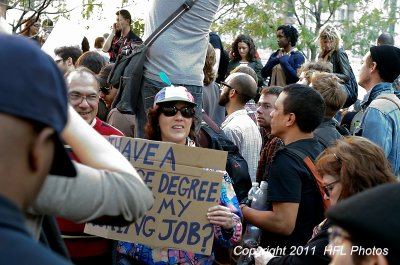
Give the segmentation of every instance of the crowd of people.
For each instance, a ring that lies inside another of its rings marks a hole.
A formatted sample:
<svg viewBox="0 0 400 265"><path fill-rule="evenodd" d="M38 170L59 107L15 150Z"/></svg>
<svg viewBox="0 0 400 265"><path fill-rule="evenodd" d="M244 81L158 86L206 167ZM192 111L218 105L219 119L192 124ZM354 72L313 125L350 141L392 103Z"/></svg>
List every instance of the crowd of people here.
<svg viewBox="0 0 400 265"><path fill-rule="evenodd" d="M0 264L114 264L118 265L217 264L234 264L246 247L242 240L246 225L256 226L262 231L257 248L246 251L252 255L250 262L260 265L288 264L396 264L400 261L400 224L396 218L400 209L400 86L400 50L389 33L383 33L362 59L362 66L356 79L341 40L338 28L327 23L318 33L319 53L316 62L310 62L296 46L300 34L294 25L281 25L276 30L277 49L263 66L253 39L247 34L238 34L227 53L218 34L209 31L220 0L197 0L189 10L167 28L147 50L135 113L122 112L114 105L120 97L124 80L112 85L109 76L122 59L143 41L133 32L131 14L124 9L118 11L110 33L95 39L94 50L89 50L86 37L79 46L56 46L53 59L40 50L51 29L40 35L39 27L53 27L53 21L29 17L18 37L0 33L1 52L0 143ZM201 126L209 126L201 119L205 114L219 127L221 135L234 144L248 165L249 181L269 183L265 209L252 209L250 198L238 200L235 190L242 190L229 174L224 170L217 204L203 214L214 227L214 245L211 256L171 247L158 247L135 242L116 241L82 233L85 222L104 225L127 225L136 221L152 207L155 198L133 166L102 136L122 136L196 147L201 145ZM184 1L150 0L143 39L149 37ZM357 102L359 85L368 93L353 111L344 111Z"/></svg>

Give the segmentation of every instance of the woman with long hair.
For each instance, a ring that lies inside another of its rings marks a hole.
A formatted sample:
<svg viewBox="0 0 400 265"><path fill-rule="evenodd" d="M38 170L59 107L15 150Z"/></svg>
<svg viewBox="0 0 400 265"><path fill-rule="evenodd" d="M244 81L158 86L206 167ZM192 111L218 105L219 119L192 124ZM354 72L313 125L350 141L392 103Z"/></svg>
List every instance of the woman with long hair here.
<svg viewBox="0 0 400 265"><path fill-rule="evenodd" d="M145 132L147 139L191 146L196 146L196 136L195 129L197 121L195 114L195 110L196 104L192 95L187 91L185 87L180 86L178 87L166 87L156 94L153 107L148 113L148 120L145 128ZM218 244L226 248L230 248L239 243L242 231L241 214L237 198L232 185L232 181L226 171L222 181L220 193L220 204L208 209L207 217L210 223L214 225L214 237L216 241L214 244ZM161 265L174 264L212 264L214 260L214 255L209 256L171 248L163 247L152 247L144 245L120 241L117 247L117 265L140 264L157 264Z"/></svg>
<svg viewBox="0 0 400 265"><path fill-rule="evenodd" d="M253 69L257 73L258 83L258 87L261 87L263 84L263 79L261 75L262 64L260 60L257 55L257 51L253 40L250 36L243 34L239 34L232 44L232 49L231 53L232 57L228 65L227 75L231 74L231 71L240 65L244 65L249 67Z"/></svg>
<svg viewBox="0 0 400 265"><path fill-rule="evenodd" d="M41 45L40 37L39 35L40 31L41 23L39 19L35 17L32 17L25 20L24 25L24 27L20 33L22 35L35 41L39 45Z"/></svg>
<svg viewBox="0 0 400 265"><path fill-rule="evenodd" d="M358 87L357 82L352 69L347 55L343 48L341 48L341 44L342 40L340 35L336 28L331 25L327 24L325 27L321 28L318 38L320 47L320 52L318 57L318 61L319 60L332 63L333 67L333 73L343 80L348 96L344 107L348 107L352 105L357 99L358 93Z"/></svg>

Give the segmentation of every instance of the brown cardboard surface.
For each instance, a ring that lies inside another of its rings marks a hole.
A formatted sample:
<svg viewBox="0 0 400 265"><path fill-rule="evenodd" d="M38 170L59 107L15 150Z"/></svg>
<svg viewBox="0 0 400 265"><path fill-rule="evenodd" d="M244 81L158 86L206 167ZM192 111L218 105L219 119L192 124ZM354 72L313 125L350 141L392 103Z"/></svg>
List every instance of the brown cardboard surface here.
<svg viewBox="0 0 400 265"><path fill-rule="evenodd" d="M169 247L207 255L211 254L214 232L206 217L207 208L219 204L220 190L223 174L220 170L225 170L227 152L191 147L183 145L122 137L108 137L109 141L133 164L139 174L155 196L155 202L152 208L141 218L136 222L126 227L108 226L100 226L86 223L85 233L112 239L138 243L156 247Z"/></svg>

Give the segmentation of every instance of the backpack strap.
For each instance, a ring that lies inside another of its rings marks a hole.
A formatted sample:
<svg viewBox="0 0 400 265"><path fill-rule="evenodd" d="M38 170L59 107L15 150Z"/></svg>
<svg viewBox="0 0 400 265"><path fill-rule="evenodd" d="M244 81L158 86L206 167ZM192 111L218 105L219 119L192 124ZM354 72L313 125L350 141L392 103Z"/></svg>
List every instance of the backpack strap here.
<svg viewBox="0 0 400 265"><path fill-rule="evenodd" d="M315 183L320 193L324 209L326 210L330 207L330 203L329 201L324 199L324 195L323 180L321 176L318 173L313 162L310 158L310 157L305 154L299 150L297 149L285 147L282 149L293 155L299 159L303 161L309 171L312 175Z"/></svg>
<svg viewBox="0 0 400 265"><path fill-rule="evenodd" d="M399 110L400 108L400 99L394 94L381 94L375 99L384 99L388 100L392 102L396 105Z"/></svg>
<svg viewBox="0 0 400 265"><path fill-rule="evenodd" d="M324 148L325 149L329 147L329 143L324 139L320 137L315 135L314 137Z"/></svg>
<svg viewBox="0 0 400 265"><path fill-rule="evenodd" d="M151 46L154 41L171 25L184 13L190 9L194 4L196 0L186 0L180 7L163 22L145 41L144 43L147 47Z"/></svg>
<svg viewBox="0 0 400 265"><path fill-rule="evenodd" d="M213 131L218 133L218 132L222 131L221 130L217 124L210 118L204 110L202 112L202 118L204 122L208 125L209 125L209 127L213 129Z"/></svg>

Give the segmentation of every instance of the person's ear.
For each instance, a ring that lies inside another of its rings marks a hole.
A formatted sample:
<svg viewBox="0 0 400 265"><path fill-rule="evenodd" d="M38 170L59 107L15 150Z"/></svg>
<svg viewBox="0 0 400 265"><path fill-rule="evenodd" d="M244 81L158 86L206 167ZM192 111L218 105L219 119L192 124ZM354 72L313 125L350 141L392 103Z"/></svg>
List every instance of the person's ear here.
<svg viewBox="0 0 400 265"><path fill-rule="evenodd" d="M231 98L235 96L236 94L236 90L234 89L230 89L229 92L229 98Z"/></svg>
<svg viewBox="0 0 400 265"><path fill-rule="evenodd" d="M53 139L54 129L50 128L51 127L46 127L40 131L33 141L30 151L29 156L29 163L31 171L35 173L39 172L42 174L47 174L50 169L51 164L53 160L54 154L54 143Z"/></svg>
<svg viewBox="0 0 400 265"><path fill-rule="evenodd" d="M68 66L72 66L73 65L73 61L71 57L68 57L67 61L66 59L66 65Z"/></svg>
<svg viewBox="0 0 400 265"><path fill-rule="evenodd" d="M286 123L286 126L289 127L295 124L296 120L296 117L294 113L289 113L288 116Z"/></svg>

